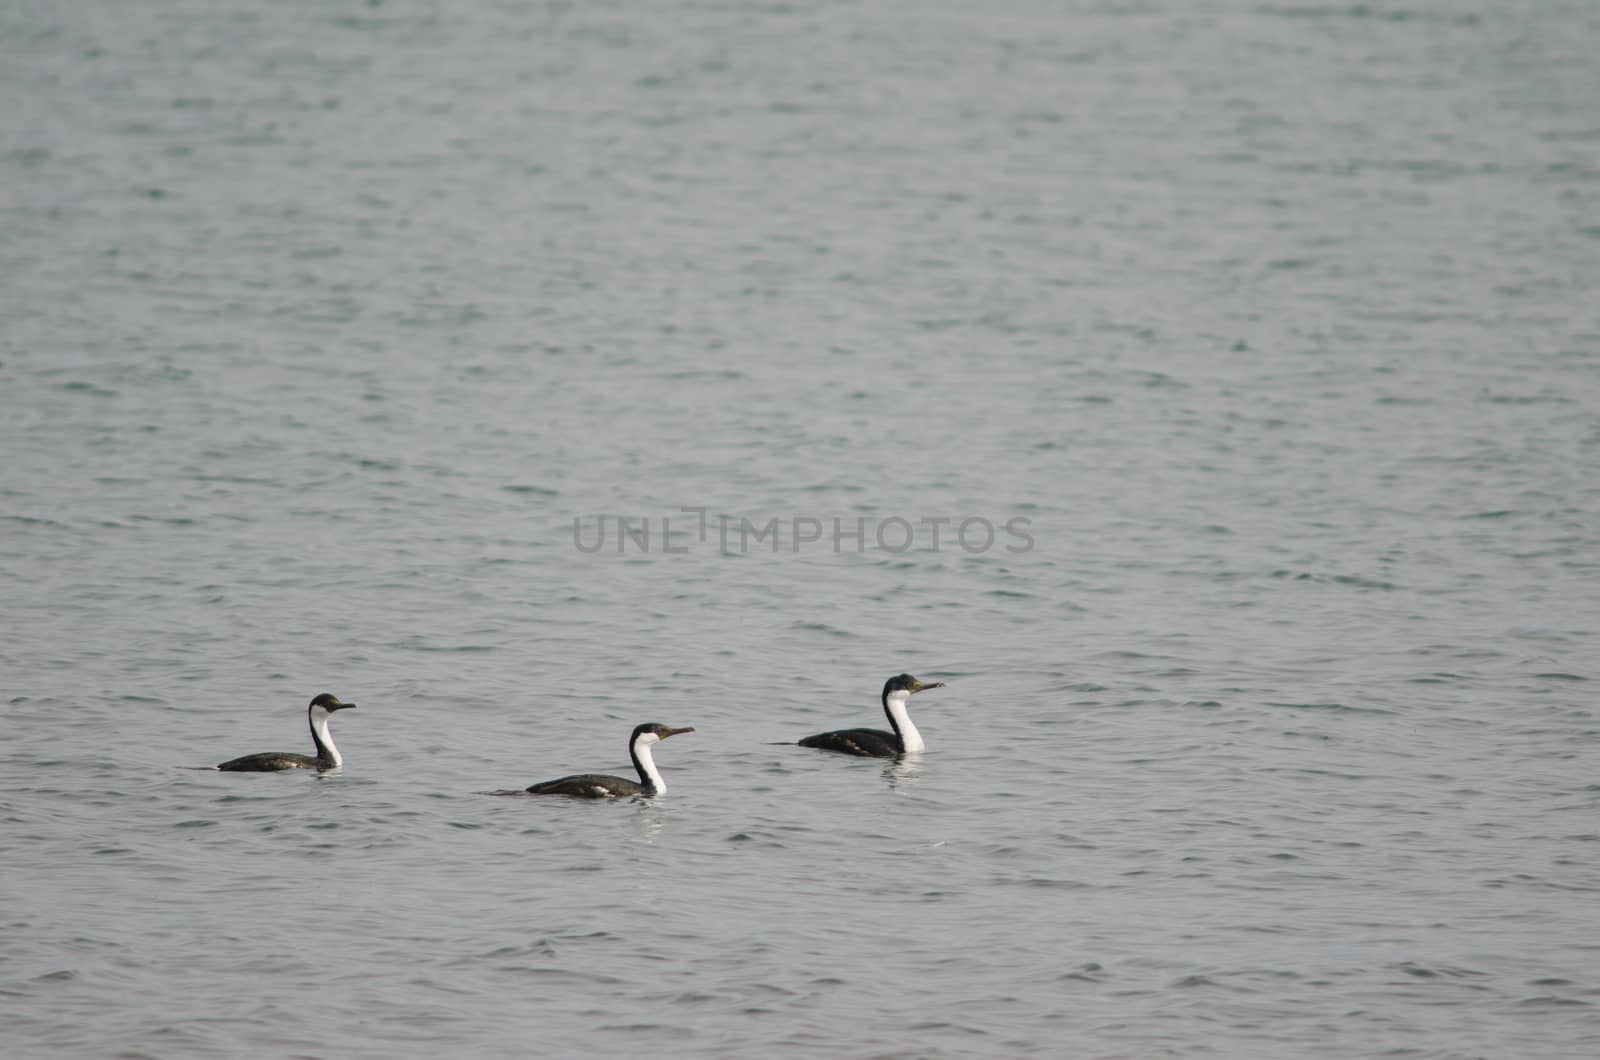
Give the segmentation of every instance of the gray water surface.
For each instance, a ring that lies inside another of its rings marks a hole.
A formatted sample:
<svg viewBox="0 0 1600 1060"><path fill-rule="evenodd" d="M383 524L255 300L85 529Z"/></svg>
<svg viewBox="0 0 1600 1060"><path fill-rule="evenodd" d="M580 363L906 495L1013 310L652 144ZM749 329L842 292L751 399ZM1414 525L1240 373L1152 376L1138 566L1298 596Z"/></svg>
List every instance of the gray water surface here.
<svg viewBox="0 0 1600 1060"><path fill-rule="evenodd" d="M0 572L6 737L0 756L0 1042L7 1057L415 1056L948 1057L1588 1057L1600 1052L1600 877L1594 664L1600 604L1600 16L1591 4L1086 4L389 2L11 4L0 16ZM642 720L697 728L658 750L670 791L656 801L595 804L480 795L578 771L626 771L625 735ZM879 687L902 670L948 685L912 700L928 752L899 762L847 759L793 746L819 729L880 724ZM346 766L332 774L234 775L194 769L257 750L309 751L304 704L324 690L360 704L333 721Z"/></svg>

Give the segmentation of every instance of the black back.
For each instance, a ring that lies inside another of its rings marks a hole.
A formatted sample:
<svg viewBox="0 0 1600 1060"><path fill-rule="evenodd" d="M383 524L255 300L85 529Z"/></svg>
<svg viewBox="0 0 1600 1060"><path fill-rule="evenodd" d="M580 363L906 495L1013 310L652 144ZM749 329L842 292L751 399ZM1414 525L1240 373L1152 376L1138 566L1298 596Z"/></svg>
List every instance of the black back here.
<svg viewBox="0 0 1600 1060"><path fill-rule="evenodd" d="M827 732L800 739L799 745L803 747L829 750L858 756L873 757L892 757L903 752L903 743L897 733L862 728Z"/></svg>

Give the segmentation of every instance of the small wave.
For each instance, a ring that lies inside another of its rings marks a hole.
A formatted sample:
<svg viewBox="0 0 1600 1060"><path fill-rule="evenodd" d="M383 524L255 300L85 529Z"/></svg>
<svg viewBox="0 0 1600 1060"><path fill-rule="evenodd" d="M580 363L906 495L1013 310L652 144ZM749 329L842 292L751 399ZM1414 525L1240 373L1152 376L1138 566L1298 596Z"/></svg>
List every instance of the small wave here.
<svg viewBox="0 0 1600 1060"><path fill-rule="evenodd" d="M833 637L849 638L855 635L847 631L824 623L812 622L797 622L791 627L797 631L821 633Z"/></svg>
<svg viewBox="0 0 1600 1060"><path fill-rule="evenodd" d="M15 523L22 525L51 527L56 528L64 528L65 524L46 518L17 515L0 516L0 521Z"/></svg>
<svg viewBox="0 0 1600 1060"><path fill-rule="evenodd" d="M1324 575L1281 568L1272 571L1270 576L1277 579L1341 585L1357 588L1389 591L1400 589L1399 585L1391 582L1354 575Z"/></svg>
<svg viewBox="0 0 1600 1060"><path fill-rule="evenodd" d="M1192 974L1180 978L1172 984L1175 988L1214 987L1219 985L1213 979L1201 974Z"/></svg>
<svg viewBox="0 0 1600 1060"><path fill-rule="evenodd" d="M91 383L79 381L74 381L54 385L53 389L64 392L79 393L97 397L115 397L119 396L117 391L103 388Z"/></svg>
<svg viewBox="0 0 1600 1060"><path fill-rule="evenodd" d="M1446 965L1441 965L1432 967L1407 961L1394 966L1399 971L1417 978L1429 979L1434 978L1482 978L1486 973L1472 969Z"/></svg>
<svg viewBox="0 0 1600 1060"><path fill-rule="evenodd" d="M1288 709L1326 711L1334 713L1373 714L1388 715L1395 712L1379 708L1353 706L1337 702L1305 702L1267 701L1266 706Z"/></svg>
<svg viewBox="0 0 1600 1060"><path fill-rule="evenodd" d="M1577 998L1565 997L1557 995L1547 994L1521 999L1516 1004L1521 1007L1570 1007L1574 1006L1587 1007L1592 1003Z"/></svg>
<svg viewBox="0 0 1600 1060"><path fill-rule="evenodd" d="M488 653L498 650L497 646L472 644L462 645L432 645L412 643L396 644L395 647L423 652L448 654L459 653Z"/></svg>

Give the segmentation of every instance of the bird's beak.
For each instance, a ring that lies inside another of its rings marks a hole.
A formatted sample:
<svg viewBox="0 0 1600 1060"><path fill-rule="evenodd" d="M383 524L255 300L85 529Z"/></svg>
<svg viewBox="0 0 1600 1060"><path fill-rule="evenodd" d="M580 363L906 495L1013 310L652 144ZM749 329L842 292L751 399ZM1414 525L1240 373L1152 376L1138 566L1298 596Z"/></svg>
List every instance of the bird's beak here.
<svg viewBox="0 0 1600 1060"><path fill-rule="evenodd" d="M924 683L919 680L913 688L911 692L915 693L930 689L944 687L943 682L938 682Z"/></svg>
<svg viewBox="0 0 1600 1060"><path fill-rule="evenodd" d="M343 709L352 709L356 707L356 704L352 703L339 702L327 708L331 711Z"/></svg>
<svg viewBox="0 0 1600 1060"><path fill-rule="evenodd" d="M692 727L684 727L682 728L669 728L667 732L662 739L672 736L686 733L690 733L696 730Z"/></svg>

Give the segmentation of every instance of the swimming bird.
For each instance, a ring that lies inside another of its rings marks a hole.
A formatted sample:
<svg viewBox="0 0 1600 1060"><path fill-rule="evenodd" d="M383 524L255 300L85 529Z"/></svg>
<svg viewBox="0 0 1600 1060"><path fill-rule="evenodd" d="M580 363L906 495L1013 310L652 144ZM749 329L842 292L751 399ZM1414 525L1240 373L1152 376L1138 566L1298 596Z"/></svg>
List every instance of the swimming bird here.
<svg viewBox="0 0 1600 1060"><path fill-rule="evenodd" d="M908 715L907 704L910 695L929 689L944 687L942 682L925 683L909 674L902 674L887 680L882 693L883 708L894 732L862 728L832 731L806 737L798 741L800 746L822 749L860 756L889 757L906 752L921 752L926 744Z"/></svg>
<svg viewBox="0 0 1600 1060"><path fill-rule="evenodd" d="M220 764L217 769L225 771L275 771L295 769L309 769L326 770L340 767L342 758L329 733L328 720L333 712L343 709L355 708L356 704L342 702L332 693L322 693L311 700L307 711L312 737L317 753L315 757L283 752L266 752L239 757Z"/></svg>
<svg viewBox="0 0 1600 1060"><path fill-rule="evenodd" d="M665 792L666 786L653 761L650 747L672 736L695 731L692 727L673 728L657 723L647 723L636 726L629 739L630 757L639 776L639 782L616 776L597 774L578 774L532 785L526 789L527 793L538 795L563 795L588 798L612 798L624 796L654 796Z"/></svg>

